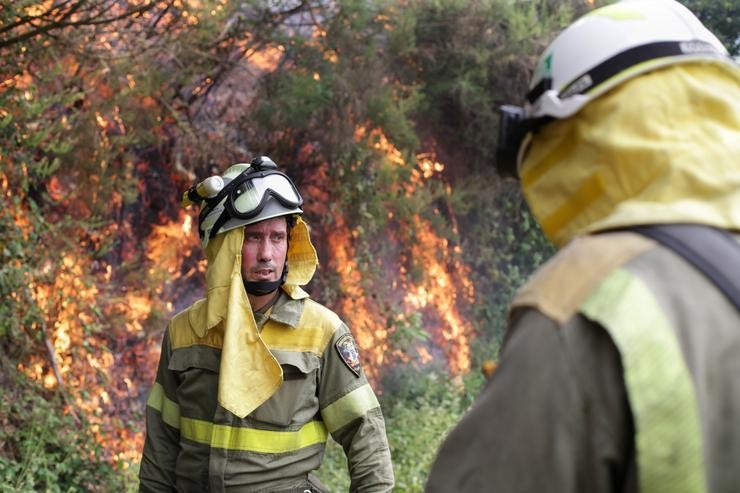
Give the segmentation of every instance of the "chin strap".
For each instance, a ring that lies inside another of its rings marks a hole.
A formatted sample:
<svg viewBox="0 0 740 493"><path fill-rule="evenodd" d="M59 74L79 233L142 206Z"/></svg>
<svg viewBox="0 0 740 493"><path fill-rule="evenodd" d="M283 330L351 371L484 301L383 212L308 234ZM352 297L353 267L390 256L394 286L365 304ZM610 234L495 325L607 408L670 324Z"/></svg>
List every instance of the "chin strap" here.
<svg viewBox="0 0 740 493"><path fill-rule="evenodd" d="M273 292L283 285L287 277L288 271L288 265L286 260L281 278L275 281L244 281L245 290L250 294L257 296L261 296L269 294Z"/></svg>
<svg viewBox="0 0 740 493"><path fill-rule="evenodd" d="M280 279L276 281L244 281L244 285L247 293L258 296L266 295L274 291L279 288L282 283Z"/></svg>

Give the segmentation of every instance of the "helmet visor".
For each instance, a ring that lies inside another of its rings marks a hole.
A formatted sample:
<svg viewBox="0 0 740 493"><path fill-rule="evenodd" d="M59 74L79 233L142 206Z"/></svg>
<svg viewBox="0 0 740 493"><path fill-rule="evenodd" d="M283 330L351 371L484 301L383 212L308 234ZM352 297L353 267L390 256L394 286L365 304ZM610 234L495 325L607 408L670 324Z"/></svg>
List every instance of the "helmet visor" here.
<svg viewBox="0 0 740 493"><path fill-rule="evenodd" d="M226 204L232 217L243 219L250 219L260 214L270 196L287 208L296 208L301 206L303 201L298 191L290 179L282 173L277 171L263 171L255 173L245 173L235 179L235 185L229 194Z"/></svg>

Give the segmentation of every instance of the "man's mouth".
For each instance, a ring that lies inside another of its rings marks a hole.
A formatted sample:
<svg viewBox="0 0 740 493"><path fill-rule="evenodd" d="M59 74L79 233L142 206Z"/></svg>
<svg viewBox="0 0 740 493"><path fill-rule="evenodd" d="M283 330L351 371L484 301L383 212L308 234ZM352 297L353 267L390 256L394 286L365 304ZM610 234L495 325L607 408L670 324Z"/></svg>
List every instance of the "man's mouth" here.
<svg viewBox="0 0 740 493"><path fill-rule="evenodd" d="M258 280L272 280L272 278L274 274L274 270L272 269L258 269L253 271L252 272L253 276Z"/></svg>

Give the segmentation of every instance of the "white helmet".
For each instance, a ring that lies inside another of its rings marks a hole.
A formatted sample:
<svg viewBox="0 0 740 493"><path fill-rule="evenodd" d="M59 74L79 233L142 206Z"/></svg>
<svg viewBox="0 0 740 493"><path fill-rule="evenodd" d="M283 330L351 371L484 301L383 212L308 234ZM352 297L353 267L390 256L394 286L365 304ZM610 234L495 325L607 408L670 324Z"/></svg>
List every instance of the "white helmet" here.
<svg viewBox="0 0 740 493"><path fill-rule="evenodd" d="M250 164L240 163L229 167L220 179L209 178L185 192L182 204L205 202L199 214L199 234L204 249L207 245L210 239L217 235L233 229L276 217L302 214L302 198L295 186L288 176L277 170L277 166L268 156L258 156Z"/></svg>
<svg viewBox="0 0 740 493"><path fill-rule="evenodd" d="M721 43L686 7L673 0L624 0L595 10L582 17L560 33L544 52L537 63L524 107L502 106L502 119L499 131L499 154L504 160L516 158L523 137L551 119L565 119L575 114L586 104L616 86L640 74L673 64L701 61L735 64ZM499 163L503 171L517 163Z"/></svg>

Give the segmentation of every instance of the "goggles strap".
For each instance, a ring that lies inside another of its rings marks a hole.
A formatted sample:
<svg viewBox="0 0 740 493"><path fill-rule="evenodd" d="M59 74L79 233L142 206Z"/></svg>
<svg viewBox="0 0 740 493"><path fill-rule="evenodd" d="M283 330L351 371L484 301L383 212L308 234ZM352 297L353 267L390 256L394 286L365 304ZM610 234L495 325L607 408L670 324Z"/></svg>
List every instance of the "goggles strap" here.
<svg viewBox="0 0 740 493"><path fill-rule="evenodd" d="M214 223L211 229L209 237L211 239L215 237L219 233L221 228L230 218L228 211L225 208Z"/></svg>

